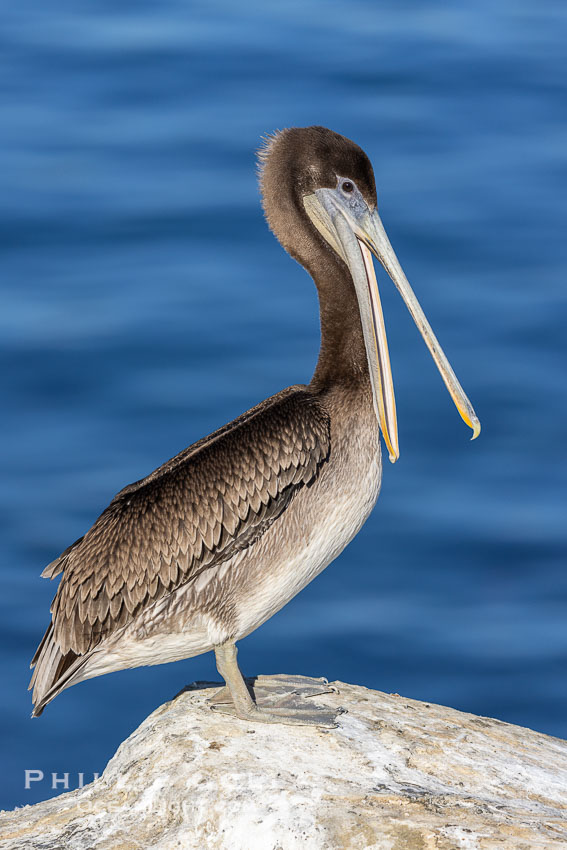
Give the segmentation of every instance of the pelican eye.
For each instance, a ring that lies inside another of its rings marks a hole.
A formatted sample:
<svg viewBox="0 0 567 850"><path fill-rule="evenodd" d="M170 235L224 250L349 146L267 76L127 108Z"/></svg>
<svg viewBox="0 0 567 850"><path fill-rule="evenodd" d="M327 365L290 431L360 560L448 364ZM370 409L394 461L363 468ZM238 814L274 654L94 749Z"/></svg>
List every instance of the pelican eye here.
<svg viewBox="0 0 567 850"><path fill-rule="evenodd" d="M345 180L341 185L342 190L347 193L351 193L354 189L354 185L351 181Z"/></svg>

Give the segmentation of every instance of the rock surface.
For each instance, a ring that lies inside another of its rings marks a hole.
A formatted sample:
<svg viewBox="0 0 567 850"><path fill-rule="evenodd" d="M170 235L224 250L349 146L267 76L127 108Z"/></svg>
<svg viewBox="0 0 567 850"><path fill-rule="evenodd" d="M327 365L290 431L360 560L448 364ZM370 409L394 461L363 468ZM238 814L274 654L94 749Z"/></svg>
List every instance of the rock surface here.
<svg viewBox="0 0 567 850"><path fill-rule="evenodd" d="M512 725L347 684L335 683L340 692L316 698L318 703L348 709L333 729L252 724L212 711L206 702L215 690L194 685L155 711L120 747L100 779L82 789L0 816L0 849L67 848L74 850L136 850L140 848L218 850L458 850L567 848L567 742Z"/></svg>

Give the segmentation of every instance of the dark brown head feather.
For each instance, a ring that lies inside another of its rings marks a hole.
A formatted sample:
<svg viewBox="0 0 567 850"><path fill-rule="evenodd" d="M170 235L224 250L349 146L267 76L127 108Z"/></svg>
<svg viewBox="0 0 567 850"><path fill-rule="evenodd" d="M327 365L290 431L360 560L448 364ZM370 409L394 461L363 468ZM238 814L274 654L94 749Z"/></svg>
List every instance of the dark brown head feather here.
<svg viewBox="0 0 567 850"><path fill-rule="evenodd" d="M310 252L303 254L299 231L305 225L315 236L316 232L304 212L302 198L320 188L326 187L333 188L337 185L337 177L348 178L355 182L371 209L376 205L376 190L372 165L363 150L348 138L320 125L303 128L288 128L265 138L258 152L259 179L263 206L269 226L285 249L311 271ZM319 246L320 242L317 234L315 238Z"/></svg>
<svg viewBox="0 0 567 850"><path fill-rule="evenodd" d="M258 154L259 180L265 214L270 228L281 244L311 275L318 289L321 314L321 351L314 379L315 386L323 386L331 380L367 377L367 364L357 299L349 270L344 262L316 229L305 211L303 197L322 187L335 188L338 177L352 179L371 208L376 206L376 190L372 165L363 150L349 139L324 127L313 126L304 128L289 128L267 137Z"/></svg>

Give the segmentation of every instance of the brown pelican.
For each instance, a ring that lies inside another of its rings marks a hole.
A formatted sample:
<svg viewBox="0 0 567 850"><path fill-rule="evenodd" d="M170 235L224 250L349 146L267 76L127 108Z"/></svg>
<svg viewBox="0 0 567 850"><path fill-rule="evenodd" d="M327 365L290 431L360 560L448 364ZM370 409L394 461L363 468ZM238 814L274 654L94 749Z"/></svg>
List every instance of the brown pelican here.
<svg viewBox="0 0 567 850"><path fill-rule="evenodd" d="M478 436L480 424L425 317L396 258L380 220L372 165L360 146L325 127L289 128L268 138L260 152L260 184L267 223L283 247L310 273L318 289L321 327L320 355L310 384L290 386L188 448L144 478L122 489L86 534L44 570L43 577L62 577L51 608L52 619L32 661L33 715L37 716L62 690L85 679L121 669L179 660L214 650L218 669L227 685L220 709L247 720L332 726L332 714L304 707L262 709L251 697L237 664L236 643L266 621L336 558L369 516L378 496L381 480L380 431L392 462L399 458L396 409L383 316L371 255L375 255L398 288L433 357L462 418Z"/></svg>

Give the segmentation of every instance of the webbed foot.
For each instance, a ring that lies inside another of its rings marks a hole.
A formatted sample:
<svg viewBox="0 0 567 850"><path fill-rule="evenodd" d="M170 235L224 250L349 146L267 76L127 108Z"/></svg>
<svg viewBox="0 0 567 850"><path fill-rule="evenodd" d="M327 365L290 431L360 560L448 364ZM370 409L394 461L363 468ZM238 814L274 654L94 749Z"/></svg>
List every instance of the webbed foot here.
<svg viewBox="0 0 567 850"><path fill-rule="evenodd" d="M212 709L219 712L251 721L292 725L305 725L332 728L336 727L336 719L345 709L335 709L311 703L310 697L331 693L337 693L337 689L330 685L326 679L301 676L280 674L272 676L260 676L244 680L236 663L236 648L233 643L216 649L217 667L227 683L226 687L220 689L209 701Z"/></svg>

